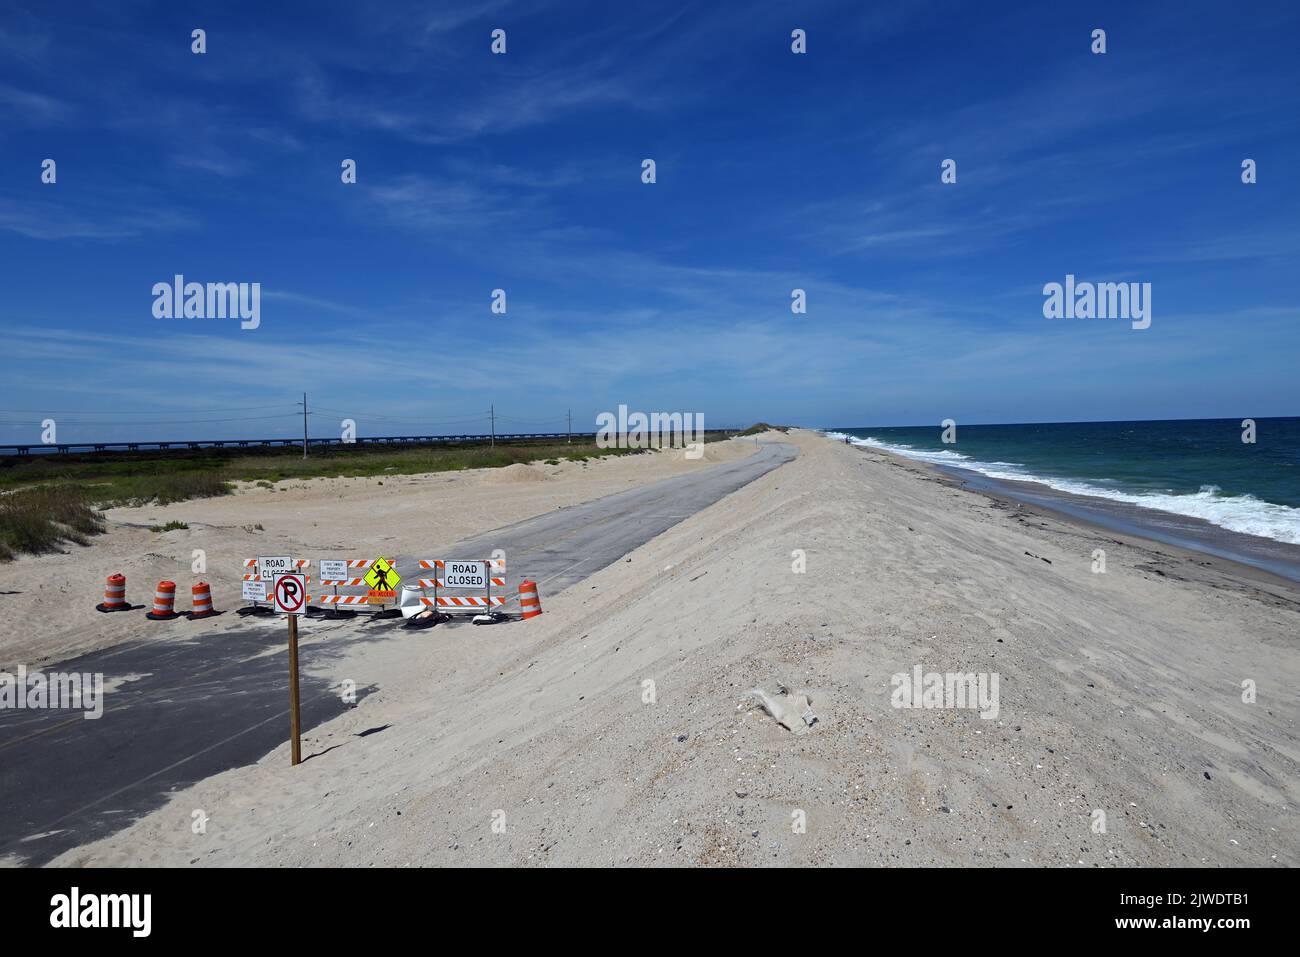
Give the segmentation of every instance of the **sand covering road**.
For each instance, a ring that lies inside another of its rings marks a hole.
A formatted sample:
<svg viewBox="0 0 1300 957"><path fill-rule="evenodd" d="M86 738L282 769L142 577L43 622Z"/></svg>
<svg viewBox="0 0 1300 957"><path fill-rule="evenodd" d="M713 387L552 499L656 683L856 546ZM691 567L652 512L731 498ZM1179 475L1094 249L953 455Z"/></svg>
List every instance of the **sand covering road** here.
<svg viewBox="0 0 1300 957"><path fill-rule="evenodd" d="M543 617L491 628L443 627L354 644L329 678L379 687L355 709L305 736L305 764L290 770L286 744L257 763L204 781L111 838L63 855L62 864L273 865L649 865L657 864L1294 865L1300 862L1296 809L1300 605L1289 588L1239 578L1228 565L1064 523L954 488L922 465L792 432L804 453L560 595L542 595ZM970 710L894 708L890 676L920 664L927 671L999 674L1000 704L996 720ZM744 692L780 680L808 692L819 720L799 737L780 727ZM206 834L191 833L193 810L209 814ZM1092 551L1107 549L1107 572L1092 573ZM1242 701L1244 679L1257 682L1257 702ZM807 572L793 572L794 550L806 553Z"/></svg>

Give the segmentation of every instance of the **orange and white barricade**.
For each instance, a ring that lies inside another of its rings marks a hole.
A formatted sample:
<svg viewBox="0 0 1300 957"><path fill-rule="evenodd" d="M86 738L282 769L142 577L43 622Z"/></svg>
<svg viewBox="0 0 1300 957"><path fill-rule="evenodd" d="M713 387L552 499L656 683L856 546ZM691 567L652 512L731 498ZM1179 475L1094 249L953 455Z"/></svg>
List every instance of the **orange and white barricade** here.
<svg viewBox="0 0 1300 957"><path fill-rule="evenodd" d="M103 612L109 612L131 610L132 606L126 600L126 577L120 573L116 573L107 577L104 595L104 601L96 606L96 610Z"/></svg>
<svg viewBox="0 0 1300 957"><path fill-rule="evenodd" d="M332 618L355 614L359 611L384 612L387 606L397 604L396 596L391 601L373 602L369 594L369 587L364 574L377 559L319 559L318 564L322 593L309 598L313 604L325 607L325 616ZM340 594L339 588L366 588L366 594ZM395 561L390 558L384 560L395 567ZM332 589L332 593L323 593L326 588Z"/></svg>
<svg viewBox="0 0 1300 957"><path fill-rule="evenodd" d="M525 579L519 584L519 599L521 618L525 620L541 615L542 611L536 582Z"/></svg>
<svg viewBox="0 0 1300 957"><path fill-rule="evenodd" d="M429 560L419 560L419 569L433 572L433 577L418 579L420 590L432 590L432 596L424 595L420 600L423 605L435 608L443 614L499 614L499 610L507 601L505 594L493 594L493 587L505 592L504 559L466 560ZM444 594L455 589L471 589L482 594Z"/></svg>
<svg viewBox="0 0 1300 957"><path fill-rule="evenodd" d="M258 558L249 558L242 561L243 570L241 588L241 597L250 604L238 609L237 613L241 615L260 614L274 614L274 603L271 591L274 584L274 575L267 569L258 569ZM289 569L296 573L301 573L310 566L310 559L289 559ZM306 576L306 580L310 582L310 576Z"/></svg>
<svg viewBox="0 0 1300 957"><path fill-rule="evenodd" d="M174 581L164 580L159 582L156 588L152 609L146 613L146 618L154 620L170 620L179 617L174 609L176 585Z"/></svg>
<svg viewBox="0 0 1300 957"><path fill-rule="evenodd" d="M192 600L192 609L188 616L193 619L212 617L221 613L214 610L210 586L209 582L201 581L191 586Z"/></svg>

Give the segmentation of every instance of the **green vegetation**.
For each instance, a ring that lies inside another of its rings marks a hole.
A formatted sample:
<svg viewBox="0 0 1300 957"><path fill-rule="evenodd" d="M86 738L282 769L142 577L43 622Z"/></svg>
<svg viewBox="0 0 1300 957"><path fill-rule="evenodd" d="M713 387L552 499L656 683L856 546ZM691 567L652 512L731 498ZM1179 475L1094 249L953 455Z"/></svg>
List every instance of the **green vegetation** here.
<svg viewBox="0 0 1300 957"><path fill-rule="evenodd" d="M493 447L479 442L415 446L357 445L310 449L310 458L302 459L300 447L81 453L61 455L8 456L0 459L0 496L12 490L33 489L55 483L82 490L85 501L103 507L173 502L230 493L234 482L250 482L269 490L282 481L320 477L374 477L508 466L515 463L565 459L579 461L611 455L635 454L638 450L597 448L593 436L575 437L572 444L551 439L500 443Z"/></svg>
<svg viewBox="0 0 1300 957"><path fill-rule="evenodd" d="M0 561L11 561L18 552L37 553L54 550L62 541L83 545L88 544L87 536L101 533L104 529L102 518L88 503L88 496L84 490L68 484L55 484L22 490L0 495Z"/></svg>
<svg viewBox="0 0 1300 957"><path fill-rule="evenodd" d="M182 521L172 520L163 525L150 526L150 531L158 533L175 530L186 530L189 528L188 524Z"/></svg>
<svg viewBox="0 0 1300 957"><path fill-rule="evenodd" d="M784 433L789 431L790 426L776 426L763 422L759 422L736 434L742 436L746 436L758 434L766 431L773 430Z"/></svg>

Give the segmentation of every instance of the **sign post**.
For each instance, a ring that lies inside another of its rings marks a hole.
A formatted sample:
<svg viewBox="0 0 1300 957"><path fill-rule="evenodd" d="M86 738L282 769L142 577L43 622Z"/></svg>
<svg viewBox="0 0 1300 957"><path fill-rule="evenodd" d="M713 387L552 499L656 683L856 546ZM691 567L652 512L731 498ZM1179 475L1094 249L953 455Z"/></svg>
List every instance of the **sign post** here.
<svg viewBox="0 0 1300 957"><path fill-rule="evenodd" d="M307 601L306 576L297 574L282 574L276 576L273 590L275 608L288 616L288 638L290 681L291 764L295 766L301 762L298 648L298 618L303 612Z"/></svg>
<svg viewBox="0 0 1300 957"><path fill-rule="evenodd" d="M288 618L288 646L289 650L291 722L291 766L297 766L301 760L300 727L300 715L297 616L292 614Z"/></svg>

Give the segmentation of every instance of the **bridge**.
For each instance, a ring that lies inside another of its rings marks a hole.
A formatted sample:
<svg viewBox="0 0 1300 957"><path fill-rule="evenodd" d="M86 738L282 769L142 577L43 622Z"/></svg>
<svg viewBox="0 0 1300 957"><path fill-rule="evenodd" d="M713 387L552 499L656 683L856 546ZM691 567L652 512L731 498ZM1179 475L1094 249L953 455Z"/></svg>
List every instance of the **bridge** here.
<svg viewBox="0 0 1300 957"><path fill-rule="evenodd" d="M26 456L34 454L77 454L99 452L118 452L291 447L302 447L303 438L266 438L259 439L193 440L62 443L21 445L0 445L0 456ZM418 445L567 439L575 436L581 438L593 437L595 433L546 432L542 433L515 433L358 437L347 443L340 438L308 438L307 447L340 447L348 445ZM703 433L708 437L715 437L736 431L731 429L708 429Z"/></svg>
<svg viewBox="0 0 1300 957"><path fill-rule="evenodd" d="M302 447L304 440L300 438L288 438L114 442L60 443L25 445L0 445L0 456L60 453L86 453L90 452L184 450L272 447ZM306 440L308 448L350 445L447 444L454 443L556 439L568 439L571 433L506 433L466 435L358 437L351 442L345 442L340 438L310 438Z"/></svg>

